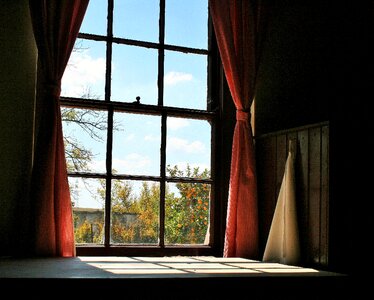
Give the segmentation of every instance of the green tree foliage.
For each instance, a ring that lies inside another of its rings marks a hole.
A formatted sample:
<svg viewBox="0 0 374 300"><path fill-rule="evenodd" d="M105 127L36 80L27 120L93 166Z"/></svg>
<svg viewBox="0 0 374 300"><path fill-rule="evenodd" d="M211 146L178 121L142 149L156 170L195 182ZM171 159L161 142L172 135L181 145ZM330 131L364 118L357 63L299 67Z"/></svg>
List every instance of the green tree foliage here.
<svg viewBox="0 0 374 300"><path fill-rule="evenodd" d="M139 199L137 203L138 204L137 213L138 215L137 226L139 242L144 243L156 243L158 239L159 209L159 198L160 194L159 185L155 183L150 184L143 181Z"/></svg>
<svg viewBox="0 0 374 300"><path fill-rule="evenodd" d="M131 185L128 181L115 181L113 188L112 195L113 211L112 215L111 240L114 243L139 243L144 244L157 242L159 229L159 209L160 195L159 184L153 183L143 182L137 197L133 195L133 189ZM206 238L209 223L210 185L203 183L195 183L181 182L175 184L176 190L172 193L169 188L166 189L165 210L165 244L203 244ZM194 178L207 179L210 175L207 169L201 172L196 168L192 169L188 166L186 170L182 171L176 166L172 167L168 167L167 171L171 177L190 177ZM126 218L121 218L118 214L126 215L135 214L137 218L130 221ZM103 191L99 191L103 197Z"/></svg>
<svg viewBox="0 0 374 300"><path fill-rule="evenodd" d="M209 226L210 185L203 183L176 183L176 187L179 195L172 193L166 194L166 213L165 228L166 242L169 244L203 244L205 240ZM191 169L188 165L185 171L181 171L177 166L172 167L168 166L167 172L173 177L183 177L205 179L210 177L209 171L206 169L200 172L198 168Z"/></svg>
<svg viewBox="0 0 374 300"><path fill-rule="evenodd" d="M112 186L112 192L111 196L112 206L111 242L115 244L152 244L157 243L159 235L159 214L160 192L159 183L142 182L139 192L135 193L134 188L130 181L120 180L114 180ZM173 189L167 186L165 201L165 244L204 244L209 226L210 185L203 183L178 182ZM97 220L93 224L86 221L76 226L75 235L76 243L102 243L103 225L103 220ZM188 165L187 170L180 170L177 166L171 167L169 166L167 170L171 177L184 177L207 179L210 175L207 169L200 172L198 168L191 169ZM105 198L104 180L101 188L97 189L97 194L101 199L104 204Z"/></svg>
<svg viewBox="0 0 374 300"><path fill-rule="evenodd" d="M114 184L112 192L112 215L111 240L114 243L156 243L158 238L158 218L159 189L158 184L150 184L146 182L143 182L138 199L134 194L133 196L133 186L127 181L117 181Z"/></svg>
<svg viewBox="0 0 374 300"><path fill-rule="evenodd" d="M111 224L111 242L116 244L131 243L157 243L159 236L160 187L158 183L143 182L139 191L135 191L130 181L114 180L112 184L111 199L112 217ZM203 183L193 183L187 180L166 186L165 201L165 244L200 244L204 243L209 226L210 185ZM75 126L95 141L104 142L104 135L107 129L107 123L106 114L101 111L63 107L61 114L64 127ZM65 153L68 171L89 172L95 155L92 150L87 148L76 136L64 133ZM77 214L74 214L75 232L76 243L103 243L104 212L99 218L92 220L78 220ZM191 169L189 165L184 171L175 166L167 166L168 176L176 178L193 178L206 179L211 177L208 169L201 171L197 168ZM101 181L101 187L96 191L92 191L83 177L82 179L87 188L104 206L106 194L105 189L105 181ZM71 183L70 188L73 198L78 199L79 188ZM95 99L88 87L82 94L82 98ZM114 130L122 130L118 125L114 123Z"/></svg>
<svg viewBox="0 0 374 300"><path fill-rule="evenodd" d="M133 194L133 187L129 181L114 180L112 183L112 189L111 200L112 212L117 214L130 213L137 213L137 206L136 199ZM105 190L102 188L98 190L98 192L104 204L105 198ZM104 181L102 181L102 186L104 185Z"/></svg>
<svg viewBox="0 0 374 300"><path fill-rule="evenodd" d="M103 239L103 218L101 218L94 220L89 221L86 219L80 224L79 224L76 216L74 217L75 225L75 232L74 230L75 238L75 242L78 243L102 243Z"/></svg>

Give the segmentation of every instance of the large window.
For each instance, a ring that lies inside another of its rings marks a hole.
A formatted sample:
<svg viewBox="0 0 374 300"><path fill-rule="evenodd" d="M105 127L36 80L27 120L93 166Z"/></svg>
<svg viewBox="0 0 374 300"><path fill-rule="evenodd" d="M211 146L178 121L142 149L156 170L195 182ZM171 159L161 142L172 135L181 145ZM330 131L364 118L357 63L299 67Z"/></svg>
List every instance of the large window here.
<svg viewBox="0 0 374 300"><path fill-rule="evenodd" d="M73 206L75 233L78 254L98 253L103 254L159 253L164 254L188 249L198 254L214 247L215 214L217 203L216 140L217 136L218 101L212 90L215 68L212 63L213 50L207 0L182 1L178 0L91 0L86 13L80 32L63 78L61 103L66 156Z"/></svg>

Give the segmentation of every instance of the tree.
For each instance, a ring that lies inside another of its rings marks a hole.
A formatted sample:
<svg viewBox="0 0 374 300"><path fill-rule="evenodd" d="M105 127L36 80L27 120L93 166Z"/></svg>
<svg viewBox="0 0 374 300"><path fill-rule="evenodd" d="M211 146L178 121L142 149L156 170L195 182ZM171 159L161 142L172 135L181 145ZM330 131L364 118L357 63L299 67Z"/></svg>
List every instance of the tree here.
<svg viewBox="0 0 374 300"><path fill-rule="evenodd" d="M154 183L143 182L137 196L133 193L135 192L132 186L128 181L114 181L112 193L112 216L111 241L115 243L156 243L158 239L159 229L159 214L160 192L159 185ZM166 187L165 208L165 244L203 244L205 240L209 225L210 185L203 183L176 183L177 193L170 191L170 188ZM188 165L185 171L180 170L177 166L171 167L169 165L167 169L170 176L189 177L204 179L209 178L210 175L207 169L200 172L198 168L191 169ZM97 192L105 199L105 194L103 189ZM136 218L125 218L129 215L136 216Z"/></svg>
<svg viewBox="0 0 374 300"><path fill-rule="evenodd" d="M159 228L158 230L159 210L159 198L160 194L159 185L155 183L151 184L143 181L138 202L137 212L138 216L137 225L138 236L139 242L144 243L157 243Z"/></svg>
<svg viewBox="0 0 374 300"><path fill-rule="evenodd" d="M86 110L74 108L62 108L61 111L62 120L66 129L72 125L77 126L80 128L93 139L100 142L104 142L103 132L105 132L107 128L107 123L105 115L102 112L93 110ZM86 148L76 137L71 134L67 134L65 129L64 139L65 147L65 154L67 161L67 165L68 171L90 171L90 163L95 154L91 150Z"/></svg>
<svg viewBox="0 0 374 300"><path fill-rule="evenodd" d="M140 190L135 193L133 185L128 181L113 180L112 184L111 197L111 243L156 243L159 236L159 213L160 193L159 184L143 182ZM166 187L165 206L165 242L169 244L188 244L203 243L206 235L209 222L209 198L210 188L208 184L182 182L184 183L176 183L177 192L172 192ZM106 113L98 110L63 107L61 113L64 129L75 128L85 133L92 139L99 142L104 142L104 134L107 129L107 120ZM64 130L65 153L68 171L90 172L95 153L84 145L74 134L70 134L68 130ZM78 220L75 214L75 238L77 243L102 243L104 213L100 218L96 220ZM167 171L171 177L191 177L204 179L211 177L207 168L200 173L199 168L191 169L188 165L186 170L181 170L176 166L168 166ZM87 188L104 206L106 194L105 189L105 181L101 180L101 187L94 191L83 177L82 179ZM82 93L81 98L88 99L98 99L98 97L92 94L90 88L86 87ZM79 198L79 188L70 182L70 189L74 200ZM82 51L82 47L78 45L72 51ZM114 124L114 130L122 130L118 124Z"/></svg>
<svg viewBox="0 0 374 300"><path fill-rule="evenodd" d="M176 186L180 196L175 196L173 192L166 195L166 218L165 222L166 242L172 244L203 244L209 227L210 185L203 183L177 183ZM190 177L202 179L206 179L210 177L208 168L200 172L198 168L191 169L188 164L185 171L180 170L177 166L172 167L168 166L167 170L171 177Z"/></svg>
<svg viewBox="0 0 374 300"><path fill-rule="evenodd" d="M136 224L133 222L136 221L137 207L136 199L133 194L133 186L127 181L114 180L112 185L111 198L112 217L111 232L111 243L130 243L135 239L136 235ZM103 188L98 190L98 193L102 199L103 203L105 200L105 191Z"/></svg>

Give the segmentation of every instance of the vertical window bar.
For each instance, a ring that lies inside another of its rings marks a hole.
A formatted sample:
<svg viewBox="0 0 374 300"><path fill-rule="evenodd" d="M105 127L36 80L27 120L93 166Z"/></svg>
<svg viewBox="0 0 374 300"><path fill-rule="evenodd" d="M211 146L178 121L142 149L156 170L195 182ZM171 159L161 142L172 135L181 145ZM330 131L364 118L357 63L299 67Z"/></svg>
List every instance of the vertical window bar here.
<svg viewBox="0 0 374 300"><path fill-rule="evenodd" d="M112 173L112 153L113 131L113 109L111 106L108 111L108 121L107 138L106 169L107 173L106 182L105 207L105 224L104 226L105 230L104 245L109 248L110 244L110 235L111 213L111 195ZM107 48L106 57L106 74L105 97L105 101L109 102L111 95L111 76L112 54L113 23L113 14L114 0L108 0L107 32L108 39L106 44Z"/></svg>
<svg viewBox="0 0 374 300"><path fill-rule="evenodd" d="M160 225L159 232L159 245L164 248L165 240L165 206L166 184L166 147L167 125L167 116L166 112L163 112L161 122L161 148L160 171L160 175L161 179L160 186L160 208L159 227Z"/></svg>
<svg viewBox="0 0 374 300"><path fill-rule="evenodd" d="M166 183L165 181L166 177L166 114L167 113L163 112L161 122L161 130L160 169L160 175L161 179L160 186L160 205L159 228L159 244L163 249L165 242L165 205ZM164 76L164 52L165 18L165 0L160 0L159 31L159 43L160 45L158 55L158 105L163 107L163 98L164 84L163 80Z"/></svg>
<svg viewBox="0 0 374 300"><path fill-rule="evenodd" d="M216 215L215 215L217 203L216 202L217 184L216 162L218 162L218 157L216 152L217 132L217 118L213 118L215 119L211 122L210 121L211 127L211 177L213 180L213 184L211 185L210 202L209 223L210 221L209 230L209 244L214 246L215 242L215 234L214 230L216 225ZM214 41L212 37L214 34L214 30L210 14L208 14L208 18L207 22L208 30L208 73L207 71L208 77L207 106L207 110L210 111L216 110L218 107L218 102L214 99L218 99L216 86L211 86L216 82L217 76L216 55L212 53L213 43ZM208 5L208 11L209 9L209 3Z"/></svg>
<svg viewBox="0 0 374 300"><path fill-rule="evenodd" d="M216 168L217 154L214 150L216 147L217 135L216 137L217 132L216 119L211 122L211 166L210 171L213 182L211 185L210 190L210 196L209 202L210 200L209 224L210 222L209 229L209 243L210 245L214 244L214 238L215 220L215 216L214 212L217 210L215 208L216 204L216 187L217 177Z"/></svg>
<svg viewBox="0 0 374 300"><path fill-rule="evenodd" d="M163 106L163 102L164 82L164 50L165 28L165 0L160 0L160 6L159 27L159 43L160 45L158 55L158 104L159 106Z"/></svg>
<svg viewBox="0 0 374 300"><path fill-rule="evenodd" d="M105 101L109 102L111 97L111 80L112 58L112 53L113 31L113 16L114 0L108 0L108 6L107 27L107 40L106 47L107 45L106 52L106 68L105 89Z"/></svg>
<svg viewBox="0 0 374 300"><path fill-rule="evenodd" d="M208 86L207 93L207 110L210 111L214 110L217 106L217 103L213 103L215 97L212 94L214 89L215 92L215 87L212 87L212 83L216 81L212 81L212 74L216 75L213 70L213 66L214 64L213 59L215 59L212 54L212 46L213 42L211 37L212 37L214 33L212 32L214 31L211 19L210 14L208 14L208 25L207 23L208 29L208 54L209 52L207 59L208 59L207 82L208 80L207 88ZM208 8L209 10L209 5Z"/></svg>

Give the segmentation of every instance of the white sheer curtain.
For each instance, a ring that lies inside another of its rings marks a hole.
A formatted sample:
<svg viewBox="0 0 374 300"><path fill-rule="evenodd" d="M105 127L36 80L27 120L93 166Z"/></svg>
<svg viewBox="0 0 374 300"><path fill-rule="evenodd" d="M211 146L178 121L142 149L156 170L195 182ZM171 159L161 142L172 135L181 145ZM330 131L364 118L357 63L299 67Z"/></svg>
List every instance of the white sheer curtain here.
<svg viewBox="0 0 374 300"><path fill-rule="evenodd" d="M263 261L270 262L275 262L292 265L297 265L300 261L300 251L296 204L295 187L295 166L296 146L295 141L289 141L289 150L285 166L285 170L271 226L268 238L263 257Z"/></svg>

